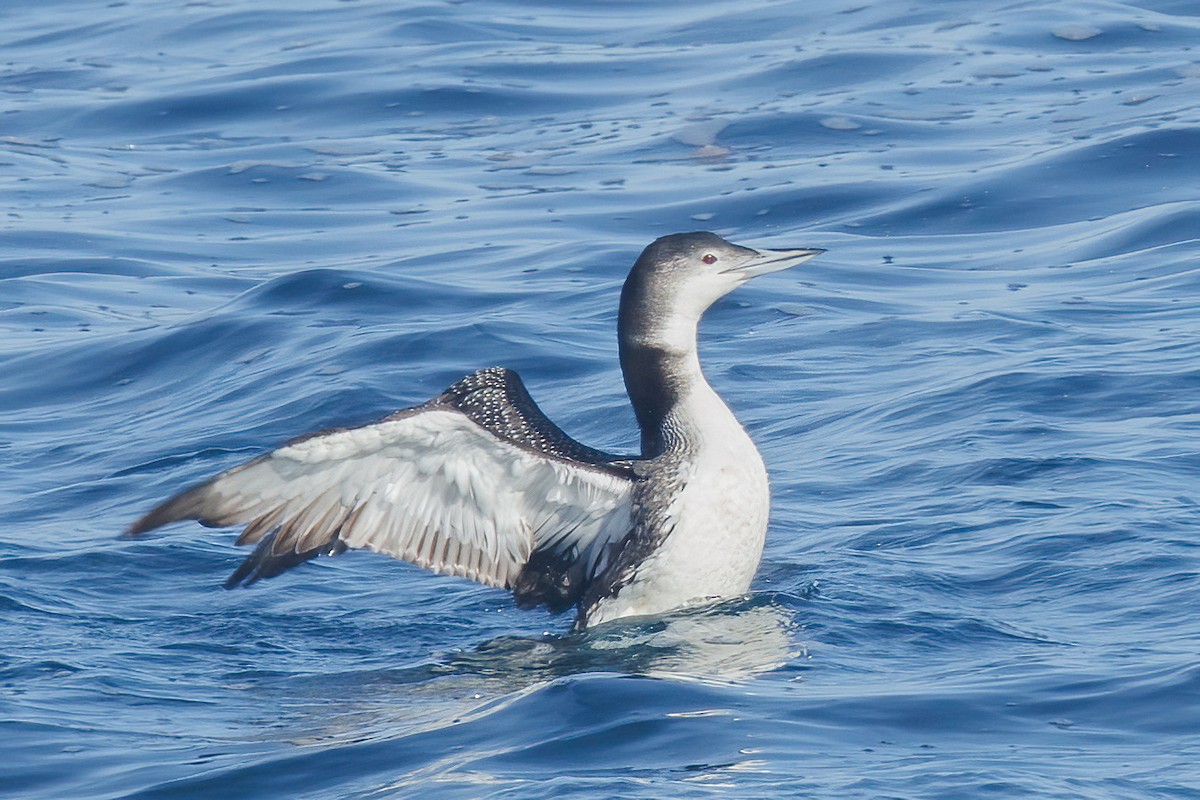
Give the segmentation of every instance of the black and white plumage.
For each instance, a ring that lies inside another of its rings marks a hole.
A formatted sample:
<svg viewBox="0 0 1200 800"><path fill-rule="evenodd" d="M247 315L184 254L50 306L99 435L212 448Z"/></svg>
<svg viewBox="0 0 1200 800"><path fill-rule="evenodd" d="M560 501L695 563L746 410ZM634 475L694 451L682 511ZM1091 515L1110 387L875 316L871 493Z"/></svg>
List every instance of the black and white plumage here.
<svg viewBox="0 0 1200 800"><path fill-rule="evenodd" d="M521 606L545 605L555 612L577 606L577 627L631 615L650 614L747 591L761 555L769 503L766 472L754 444L700 373L695 330L702 314L713 302L751 277L790 267L816 255L821 250L757 251L732 244L714 234L701 232L661 237L641 253L622 289L618 328L622 370L641 432L641 457L614 456L575 442L540 411L515 372L502 368L483 369L459 381L433 400L362 427L327 431L304 437L187 490L155 508L129 529L135 535L184 518L215 527L245 527L237 543L258 545L225 584L230 587L273 576L314 557L359 548L385 553L443 574L456 575L512 591Z"/></svg>

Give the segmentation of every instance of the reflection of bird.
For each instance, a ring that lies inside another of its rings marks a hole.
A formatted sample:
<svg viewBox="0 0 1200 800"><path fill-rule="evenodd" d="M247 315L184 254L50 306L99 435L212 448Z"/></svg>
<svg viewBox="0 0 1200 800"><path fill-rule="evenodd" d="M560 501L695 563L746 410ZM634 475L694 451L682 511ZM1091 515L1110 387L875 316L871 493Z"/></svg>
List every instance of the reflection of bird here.
<svg viewBox="0 0 1200 800"><path fill-rule="evenodd" d="M755 251L703 232L663 236L644 249L623 286L618 321L620 363L641 433L642 457L618 457L581 445L553 424L533 402L517 374L504 368L483 369L459 381L433 400L363 427L315 433L225 472L164 502L132 526L135 535L177 520L195 519L208 526L246 526L237 543L258 545L227 581L228 588L274 576L315 556L359 547L385 553L430 569L512 590L520 606L544 605L557 612L576 605L578 628L623 616L659 613L689 604L746 592L760 559L769 507L767 477L760 455L732 413L704 379L697 356L697 322L710 304L752 277L799 264L822 250Z"/></svg>

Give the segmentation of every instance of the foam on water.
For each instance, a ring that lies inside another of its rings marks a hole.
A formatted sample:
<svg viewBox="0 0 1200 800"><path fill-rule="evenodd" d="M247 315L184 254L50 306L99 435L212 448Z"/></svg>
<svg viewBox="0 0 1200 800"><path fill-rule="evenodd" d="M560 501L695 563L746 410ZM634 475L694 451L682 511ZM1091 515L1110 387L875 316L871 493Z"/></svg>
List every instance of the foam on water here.
<svg viewBox="0 0 1200 800"><path fill-rule="evenodd" d="M0 281L0 787L19 797L768 797L1200 797L1198 545L1200 121L1196 10L1190 2L845 3L466 3L110 4L59 1L8 10L0 177L8 198ZM704 324L702 350L710 377L760 442L775 486L772 528L754 595L711 608L565 637L566 620L514 609L505 594L360 553L310 564L245 592L219 589L239 558L231 534L182 525L140 542L116 535L155 500L304 431L365 421L427 398L471 369L500 363L519 370L548 414L590 445L630 451L637 439L616 363L615 304L621 279L638 250L657 235L701 227L749 244L829 248L800 271L765 277L719 304Z"/></svg>

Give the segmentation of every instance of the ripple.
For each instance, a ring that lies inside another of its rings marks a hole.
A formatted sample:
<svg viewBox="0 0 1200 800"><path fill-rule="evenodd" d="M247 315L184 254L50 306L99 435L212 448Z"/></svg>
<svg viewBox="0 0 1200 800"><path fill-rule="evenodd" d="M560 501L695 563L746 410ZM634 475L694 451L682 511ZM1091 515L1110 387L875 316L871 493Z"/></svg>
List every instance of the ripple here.
<svg viewBox="0 0 1200 800"><path fill-rule="evenodd" d="M1187 796L1197 758L1185 722L1195 717L1197 403L1195 10L1186 3L1007 5L986 12L949 4L640 3L531 7L498 0L489 4L306 3L290 9L189 6L14 7L6 20L5 253L0 262L0 590L5 716L0 783L27 797L246 796L379 797L1022 796ZM225 592L219 583L240 556L231 533L182 524L141 542L116 537L152 501L307 430L366 421L430 397L467 371L498 363L518 369L547 413L589 444L625 451L637 438L616 360L615 303L626 268L652 237L699 226L751 244L829 248L800 272L767 276L716 305L701 330L706 372L761 445L773 479L773 520L755 593L717 606L567 637L567 619L515 610L504 594L361 553L313 563L249 591Z"/></svg>

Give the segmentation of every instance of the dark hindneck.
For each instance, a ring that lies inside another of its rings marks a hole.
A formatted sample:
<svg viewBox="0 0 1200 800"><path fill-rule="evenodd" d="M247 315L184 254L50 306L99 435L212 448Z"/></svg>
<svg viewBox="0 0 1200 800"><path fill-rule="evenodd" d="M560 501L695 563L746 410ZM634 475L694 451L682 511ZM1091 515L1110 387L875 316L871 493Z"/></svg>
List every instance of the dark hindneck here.
<svg viewBox="0 0 1200 800"><path fill-rule="evenodd" d="M674 436L667 424L668 416L679 402L686 384L689 355L667 345L657 333L662 327L661 308L653 307L647 293L632 274L623 287L618 322L619 357L625 383L641 433L642 458L652 458L664 453Z"/></svg>
<svg viewBox="0 0 1200 800"><path fill-rule="evenodd" d="M657 348L629 345L622 340L620 348L620 358L625 384L639 425L643 458L652 458L660 454L667 448L669 435L666 425L667 418L680 400L680 387L678 383L678 356Z"/></svg>

